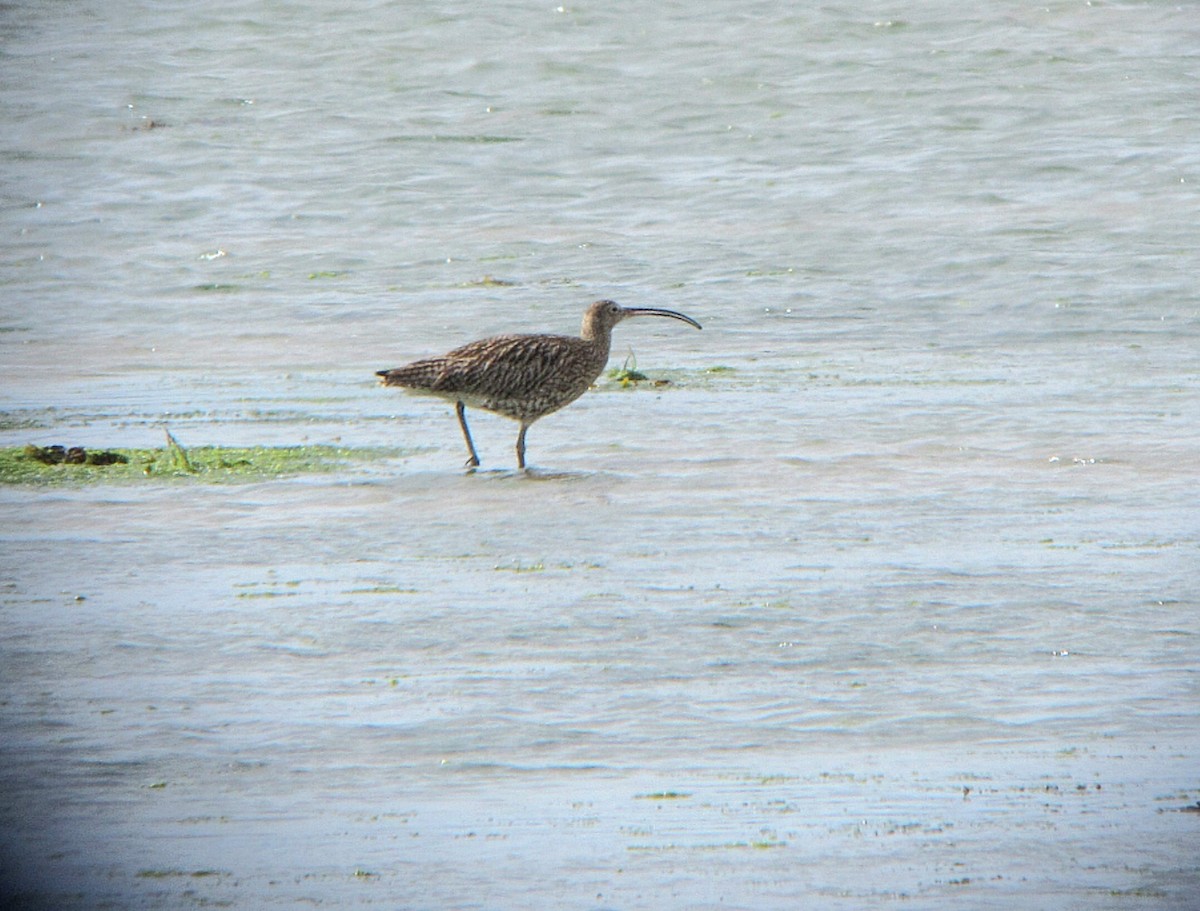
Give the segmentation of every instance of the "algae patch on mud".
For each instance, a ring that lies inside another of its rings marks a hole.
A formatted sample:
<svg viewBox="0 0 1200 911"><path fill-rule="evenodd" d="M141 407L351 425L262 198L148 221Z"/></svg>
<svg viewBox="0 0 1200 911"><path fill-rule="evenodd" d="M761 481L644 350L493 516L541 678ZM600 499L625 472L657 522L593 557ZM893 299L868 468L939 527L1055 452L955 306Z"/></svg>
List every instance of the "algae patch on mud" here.
<svg viewBox="0 0 1200 911"><path fill-rule="evenodd" d="M312 445L288 447L198 447L184 449L173 443L159 449L105 449L106 454L116 458L103 460L106 464L84 462L50 461L37 457L38 447L0 448L0 484L65 485L103 483L130 483L149 480L213 483L243 483L308 474L327 473L345 469L355 464L379 460L396 455L395 451L382 448L356 448L327 445Z"/></svg>

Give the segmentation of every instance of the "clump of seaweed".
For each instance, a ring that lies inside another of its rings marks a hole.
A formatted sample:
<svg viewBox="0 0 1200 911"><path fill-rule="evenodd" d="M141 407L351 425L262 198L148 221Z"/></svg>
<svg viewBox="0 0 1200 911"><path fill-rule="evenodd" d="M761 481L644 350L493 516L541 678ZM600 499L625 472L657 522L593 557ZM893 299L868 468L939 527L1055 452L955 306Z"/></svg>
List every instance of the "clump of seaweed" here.
<svg viewBox="0 0 1200 911"><path fill-rule="evenodd" d="M167 445L167 450L177 468L188 473L195 473L195 469L192 465L188 457L187 451L180 445L168 428L164 428Z"/></svg>
<svg viewBox="0 0 1200 911"><path fill-rule="evenodd" d="M326 473L342 469L353 463L386 458L396 454L393 450L316 445L285 447L194 447L186 450L170 432L166 430L166 445L156 449L123 449L88 450L81 446L37 445L31 443L23 447L0 448L0 483L44 486L96 483L125 483L148 480L217 483L242 483L313 473Z"/></svg>
<svg viewBox="0 0 1200 911"><path fill-rule="evenodd" d="M650 378L637 370L636 358L632 350L625 359L621 368L614 368L608 372L609 377L619 382L622 387L626 388L639 382L645 381Z"/></svg>
<svg viewBox="0 0 1200 911"><path fill-rule="evenodd" d="M635 386L639 383L652 380L651 378L637 369L636 355L631 349L621 368L613 368L608 373L609 378L619 383L622 388L629 388ZM671 384L669 379L653 379L653 385L659 387Z"/></svg>

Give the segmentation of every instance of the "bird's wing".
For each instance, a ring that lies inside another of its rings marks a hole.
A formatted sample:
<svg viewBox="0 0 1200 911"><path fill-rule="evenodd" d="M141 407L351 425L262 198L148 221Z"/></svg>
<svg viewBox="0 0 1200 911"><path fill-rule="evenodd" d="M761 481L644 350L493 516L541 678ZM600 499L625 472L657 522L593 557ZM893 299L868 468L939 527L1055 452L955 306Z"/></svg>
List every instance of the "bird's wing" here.
<svg viewBox="0 0 1200 911"><path fill-rule="evenodd" d="M575 349L585 344L582 339L568 336L536 335L501 335L470 343L430 361L437 361L440 371L429 390L444 393L458 393L495 398L521 397L570 369L571 355Z"/></svg>

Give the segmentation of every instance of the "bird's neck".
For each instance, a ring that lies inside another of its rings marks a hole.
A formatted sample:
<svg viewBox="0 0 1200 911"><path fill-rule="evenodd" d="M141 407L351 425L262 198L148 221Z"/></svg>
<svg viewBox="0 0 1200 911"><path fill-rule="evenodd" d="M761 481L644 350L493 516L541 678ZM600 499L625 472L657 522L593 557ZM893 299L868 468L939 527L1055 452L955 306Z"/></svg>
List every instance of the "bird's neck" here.
<svg viewBox="0 0 1200 911"><path fill-rule="evenodd" d="M580 337L587 343L591 353L589 359L594 363L599 365L599 370L603 370L609 357L611 342L611 330L598 329L585 323Z"/></svg>
<svg viewBox="0 0 1200 911"><path fill-rule="evenodd" d="M604 325L599 319L584 318L581 329L581 336L585 341L603 344L606 348L610 343L612 327Z"/></svg>

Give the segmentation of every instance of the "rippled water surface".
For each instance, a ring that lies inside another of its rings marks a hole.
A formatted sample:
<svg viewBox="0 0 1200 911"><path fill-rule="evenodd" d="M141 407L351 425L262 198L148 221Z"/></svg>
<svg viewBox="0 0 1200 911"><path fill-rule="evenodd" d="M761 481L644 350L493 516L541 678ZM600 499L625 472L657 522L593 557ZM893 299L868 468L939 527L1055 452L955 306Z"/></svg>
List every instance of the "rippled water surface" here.
<svg viewBox="0 0 1200 911"><path fill-rule="evenodd" d="M0 8L1 445L160 446L165 424L184 445L389 447L390 456L327 474L245 484L151 483L4 489L0 664L0 870L6 904L24 908L367 907L418 909L1191 908L1200 889L1200 617L1200 141L1200 19L1194 6L1157 3L950 4L552 4L36 2ZM515 424L475 412L483 469L470 475L451 407L375 386L372 373L498 331L573 332L588 301L681 309L706 328L650 319L618 326L612 356L663 382L626 388L611 380L529 431L530 474L513 471Z"/></svg>

